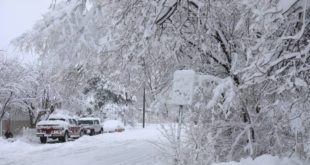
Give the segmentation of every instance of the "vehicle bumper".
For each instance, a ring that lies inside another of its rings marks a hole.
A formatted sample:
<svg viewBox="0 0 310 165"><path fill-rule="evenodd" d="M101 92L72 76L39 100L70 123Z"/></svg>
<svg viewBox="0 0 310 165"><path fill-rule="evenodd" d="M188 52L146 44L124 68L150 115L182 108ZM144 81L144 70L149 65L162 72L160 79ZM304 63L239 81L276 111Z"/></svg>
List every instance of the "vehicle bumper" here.
<svg viewBox="0 0 310 165"><path fill-rule="evenodd" d="M90 135L93 131L94 133L94 130L89 128L85 128L83 129L84 133L85 134Z"/></svg>
<svg viewBox="0 0 310 165"><path fill-rule="evenodd" d="M63 137L65 135L62 133L53 133L49 134L43 133L37 133L36 136L39 137L55 138Z"/></svg>

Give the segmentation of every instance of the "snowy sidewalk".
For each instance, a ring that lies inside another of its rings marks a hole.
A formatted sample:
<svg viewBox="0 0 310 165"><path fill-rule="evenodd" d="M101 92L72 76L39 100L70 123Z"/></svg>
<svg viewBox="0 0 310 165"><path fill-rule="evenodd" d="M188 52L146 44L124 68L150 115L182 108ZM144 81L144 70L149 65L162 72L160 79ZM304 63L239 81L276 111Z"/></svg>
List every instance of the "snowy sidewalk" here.
<svg viewBox="0 0 310 165"><path fill-rule="evenodd" d="M32 143L28 143L18 140L12 143L4 141L0 141L0 165L55 165L59 164L72 165L165 165L165 159L162 153L153 145L158 141L161 136L155 125L150 127L145 129L137 129L127 130L122 133L103 134L90 137L91 136L85 136L79 139L65 143L50 143L46 144Z"/></svg>

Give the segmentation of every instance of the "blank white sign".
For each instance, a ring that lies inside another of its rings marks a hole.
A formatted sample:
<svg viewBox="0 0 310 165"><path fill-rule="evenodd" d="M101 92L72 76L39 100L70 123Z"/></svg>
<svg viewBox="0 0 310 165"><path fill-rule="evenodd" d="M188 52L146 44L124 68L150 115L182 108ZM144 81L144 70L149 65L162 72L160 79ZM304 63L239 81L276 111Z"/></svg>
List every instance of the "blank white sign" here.
<svg viewBox="0 0 310 165"><path fill-rule="evenodd" d="M170 104L181 105L189 105L192 103L192 99L194 87L195 73L193 70L178 70L174 72L173 85L172 91L170 97L171 97Z"/></svg>

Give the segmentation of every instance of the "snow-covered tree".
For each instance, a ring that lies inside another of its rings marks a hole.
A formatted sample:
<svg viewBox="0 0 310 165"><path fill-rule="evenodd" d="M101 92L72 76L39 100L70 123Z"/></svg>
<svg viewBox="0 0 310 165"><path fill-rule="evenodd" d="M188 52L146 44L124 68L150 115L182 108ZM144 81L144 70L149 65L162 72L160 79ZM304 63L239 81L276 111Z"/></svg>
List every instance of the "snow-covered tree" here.
<svg viewBox="0 0 310 165"><path fill-rule="evenodd" d="M29 103L37 99L33 95L35 91L33 89L34 86L38 85L37 82L36 75L27 67L20 63L17 59L13 59L6 54L5 52L1 52L0 57L1 58L0 63L0 75L1 79L0 84L0 104L1 108L0 113L0 121L6 117L8 117L12 109L19 110L28 111L27 105L32 106ZM33 110L29 110L29 114L31 114Z"/></svg>
<svg viewBox="0 0 310 165"><path fill-rule="evenodd" d="M177 53L181 63L190 68L194 68L199 72L211 75L221 79L213 88L213 97L208 99L207 95L210 95L210 86L206 85L201 89L207 93L201 95L193 106L193 122L189 128L189 136L186 142L189 149L181 163L187 164L188 156L194 156L198 164L207 160L211 162L216 161L237 160L246 156L256 157L262 154L269 153L282 155L294 150L294 146L283 142L291 141L294 145L296 132L295 128L303 128L305 122L294 113L307 115L307 111L298 106L308 105L307 94L308 56L309 52L307 38L308 16L308 1L294 1L284 10L281 1L197 1L171 1L157 21L161 35L171 36L170 44L180 46L172 51ZM191 126L201 128L193 130ZM293 119L298 121L289 121Z"/></svg>
<svg viewBox="0 0 310 165"><path fill-rule="evenodd" d="M114 89L113 93L121 93L126 90L129 95L137 95L139 100L144 86L147 90L148 103L153 103L154 107L163 107L170 87L173 72L178 69L192 69L202 75L208 75L212 80L201 80L197 86L194 101L186 115L187 135L181 148L183 156L178 158L178 164L191 164L193 160L197 165L218 161L237 160L247 156L256 157L266 153L278 155L288 155L299 146L309 141L307 124L308 114L307 110L309 89L309 7L308 0L263 0L259 1L219 0L138 0L118 1L84 0L82 1L62 1L57 4L37 23L32 31L24 34L15 41L22 50L35 51L40 57L40 67L48 81L51 97L61 101L63 107L76 111L86 107L87 98L84 94L89 82L99 77L104 78L100 81L118 84L121 88ZM296 140L303 136L304 141ZM98 98L96 105L100 103Z"/></svg>

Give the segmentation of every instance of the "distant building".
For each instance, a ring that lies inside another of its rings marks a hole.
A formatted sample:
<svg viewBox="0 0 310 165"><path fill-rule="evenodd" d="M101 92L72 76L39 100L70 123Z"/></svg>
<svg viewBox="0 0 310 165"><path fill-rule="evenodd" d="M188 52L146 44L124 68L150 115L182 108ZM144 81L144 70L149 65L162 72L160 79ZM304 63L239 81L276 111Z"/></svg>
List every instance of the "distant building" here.
<svg viewBox="0 0 310 165"><path fill-rule="evenodd" d="M0 135L3 136L6 130L10 130L13 134L13 136L17 135L18 134L22 131L23 127L30 127L30 121L28 112L23 111L19 109L10 110L10 114L5 116L3 120L0 123Z"/></svg>

